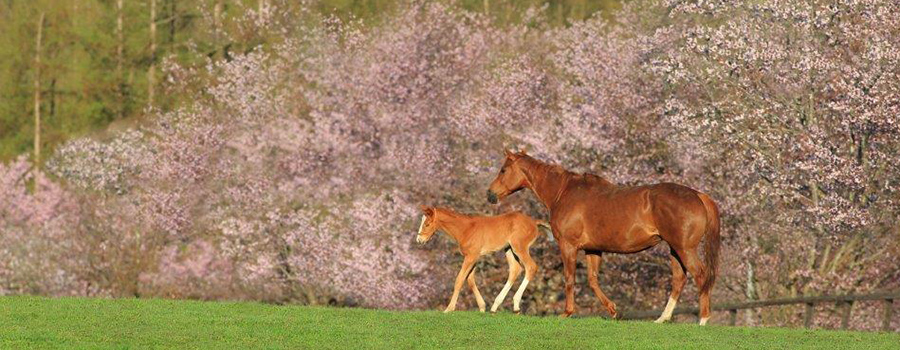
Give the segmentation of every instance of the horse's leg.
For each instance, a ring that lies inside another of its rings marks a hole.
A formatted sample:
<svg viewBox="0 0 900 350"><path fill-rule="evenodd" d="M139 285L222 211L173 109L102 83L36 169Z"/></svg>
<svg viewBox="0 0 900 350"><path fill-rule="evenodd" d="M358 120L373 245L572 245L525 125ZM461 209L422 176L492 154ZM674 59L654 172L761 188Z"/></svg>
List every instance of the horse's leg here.
<svg viewBox="0 0 900 350"><path fill-rule="evenodd" d="M514 282L522 271L521 265L517 262L515 257L511 249L507 249L505 254L509 267L509 276L507 281L500 293L496 298L491 308L491 313L496 312L498 308L502 303L512 286Z"/></svg>
<svg viewBox="0 0 900 350"><path fill-rule="evenodd" d="M696 249L686 249L677 251L679 257L687 270L693 277L699 291L700 290L705 281L705 269L697 252ZM701 290L700 299L700 325L705 325L710 317L710 300L708 291L704 293Z"/></svg>
<svg viewBox="0 0 900 350"><path fill-rule="evenodd" d="M588 268L588 278L589 284L595 294L600 301L607 309L612 318L617 318L616 304L610 300L603 292L600 288L598 281L598 275L602 260L602 255L598 252L596 253L586 253L586 257Z"/></svg>
<svg viewBox="0 0 900 350"><path fill-rule="evenodd" d="M445 313L450 312L455 310L458 298L459 293L476 260L476 258L472 257L466 256L464 260L460 271L459 272L454 285L454 290L449 304L444 311Z"/></svg>
<svg viewBox="0 0 900 350"><path fill-rule="evenodd" d="M480 312L485 312L486 305L484 300L476 285L475 280L475 272L474 267L469 274L467 280L468 284L474 295L479 308Z"/></svg>
<svg viewBox="0 0 900 350"><path fill-rule="evenodd" d="M671 249L670 256L671 269L673 274L672 285L672 289L670 297L661 316L654 322L658 323L662 323L670 320L681 293L686 281L686 277L682 263L679 260L675 251Z"/></svg>
<svg viewBox="0 0 900 350"><path fill-rule="evenodd" d="M565 311L560 317L570 317L575 311L574 293L575 279L576 261L578 249L575 245L563 241L559 241L561 256L564 267L565 287L565 294L566 296Z"/></svg>
<svg viewBox="0 0 900 350"><path fill-rule="evenodd" d="M533 279L538 267L536 263L530 255L528 244L517 247L513 247L514 252L518 255L525 269L525 276L514 296L514 312L519 313L521 300L528 283Z"/></svg>

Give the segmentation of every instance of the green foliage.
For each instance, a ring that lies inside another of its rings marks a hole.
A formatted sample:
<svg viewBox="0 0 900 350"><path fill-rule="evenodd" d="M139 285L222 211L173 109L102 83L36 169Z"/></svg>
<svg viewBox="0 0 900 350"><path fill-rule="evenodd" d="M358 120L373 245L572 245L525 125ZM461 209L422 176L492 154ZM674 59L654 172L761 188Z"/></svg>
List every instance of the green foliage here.
<svg viewBox="0 0 900 350"><path fill-rule="evenodd" d="M238 19L258 8L258 0L157 0L157 54L153 55L150 48L150 0L123 0L123 54L120 72L118 68L117 0L35 0L31 1L0 1L0 64L0 161L8 161L17 155L33 150L34 125L35 34L40 13L45 13L41 82L42 143L45 154L50 154L54 146L67 139L100 130L121 119L128 124L143 118L148 102L147 71L156 62L157 83L164 79L159 64L166 58L187 66L198 66L210 59L227 59L232 52L243 52L283 40L281 36L261 37L259 33L245 32ZM463 0L450 2L473 11L486 12L500 24L519 22L528 8L545 6L549 24L562 26L591 16L599 10L608 15L619 6L619 0ZM401 2L390 0L320 0L311 8L346 19L361 19L365 23L377 23L396 10ZM181 96L168 95L158 83L154 107L168 110L179 104ZM292 13L291 2L270 0L284 17L300 20L301 15ZM213 10L217 1L223 5L219 36L214 31Z"/></svg>
<svg viewBox="0 0 900 350"><path fill-rule="evenodd" d="M0 297L0 348L206 348L215 349L288 348L332 348L336 349L379 348L649 348L660 349L680 348L703 349L750 348L851 348L882 349L895 348L900 341L898 334L775 328L753 328L615 321L598 318L560 319L556 317L530 317L502 313L495 315L467 312L444 314L434 311L395 312L360 309L264 305L256 303L177 301L164 300L54 299L31 297Z"/></svg>

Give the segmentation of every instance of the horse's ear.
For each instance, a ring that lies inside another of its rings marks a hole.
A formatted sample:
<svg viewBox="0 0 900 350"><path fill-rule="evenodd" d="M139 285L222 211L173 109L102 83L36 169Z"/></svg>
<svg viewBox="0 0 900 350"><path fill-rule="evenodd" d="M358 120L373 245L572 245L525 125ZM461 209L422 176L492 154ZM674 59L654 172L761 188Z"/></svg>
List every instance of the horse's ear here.
<svg viewBox="0 0 900 350"><path fill-rule="evenodd" d="M517 156L526 156L528 151L530 151L530 146L529 144L526 144L519 146L519 151L517 152Z"/></svg>
<svg viewBox="0 0 900 350"><path fill-rule="evenodd" d="M420 205L420 208L426 215L431 216L434 214L434 209L425 205Z"/></svg>
<svg viewBox="0 0 900 350"><path fill-rule="evenodd" d="M516 154L508 149L505 149L505 156L509 158L511 158L515 156Z"/></svg>

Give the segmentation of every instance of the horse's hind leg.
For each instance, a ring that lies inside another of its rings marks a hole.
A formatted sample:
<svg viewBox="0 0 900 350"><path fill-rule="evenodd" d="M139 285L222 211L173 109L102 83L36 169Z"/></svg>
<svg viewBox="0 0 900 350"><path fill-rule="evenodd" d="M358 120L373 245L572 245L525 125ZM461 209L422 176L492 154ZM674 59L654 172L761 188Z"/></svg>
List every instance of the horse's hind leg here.
<svg viewBox="0 0 900 350"><path fill-rule="evenodd" d="M538 267L536 263L532 258L529 251L530 244L517 247L513 246L514 253L518 256L525 268L525 277L519 287L514 297L514 312L520 312L520 303L525 290L529 282L533 279Z"/></svg>
<svg viewBox="0 0 900 350"><path fill-rule="evenodd" d="M683 266L674 250L671 250L670 255L671 270L673 275L672 284L672 289L670 297L661 316L654 322L658 323L662 323L670 320L681 293L686 281L686 277Z"/></svg>
<svg viewBox="0 0 900 350"><path fill-rule="evenodd" d="M507 249L505 254L509 267L509 274L508 279L506 283L500 293L496 298L491 308L492 313L497 311L499 306L500 306L511 288L513 284L518 277L522 271L521 265L517 262L515 257L513 253L510 249Z"/></svg>
<svg viewBox="0 0 900 350"><path fill-rule="evenodd" d="M700 296L700 316L700 325L705 325L710 317L710 303L709 292L702 292L702 285L704 284L706 276L705 273L705 268L701 261L696 249L685 249L677 251L679 257L687 270L693 277L699 291L701 291Z"/></svg>
<svg viewBox="0 0 900 350"><path fill-rule="evenodd" d="M592 253L586 253L586 257L588 268L588 276L589 284L595 294L600 301L607 309L611 316L615 319L618 315L615 303L610 300L603 292L600 288L598 281L598 277L599 271L602 261L601 253Z"/></svg>
<svg viewBox="0 0 900 350"><path fill-rule="evenodd" d="M474 295L479 308L480 312L485 312L486 304L480 292L479 291L475 282L475 272L474 267L469 274L467 280L468 284Z"/></svg>

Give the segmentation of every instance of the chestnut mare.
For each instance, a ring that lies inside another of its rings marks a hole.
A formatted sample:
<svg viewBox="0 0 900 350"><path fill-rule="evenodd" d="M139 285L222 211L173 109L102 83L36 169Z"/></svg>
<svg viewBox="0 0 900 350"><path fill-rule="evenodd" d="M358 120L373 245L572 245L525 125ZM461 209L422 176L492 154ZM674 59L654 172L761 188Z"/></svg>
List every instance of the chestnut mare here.
<svg viewBox="0 0 900 350"><path fill-rule="evenodd" d="M489 202L493 203L524 188L529 188L550 212L550 225L561 252L564 267L566 302L564 318L575 312L574 290L576 259L579 250L585 250L588 269L589 284L597 297L614 318L618 315L614 303L601 291L597 279L603 252L622 253L636 253L654 246L662 240L670 245L670 260L673 277L671 295L662 314L655 322L660 323L670 319L686 280L685 269L692 275L700 293L700 325L706 324L709 318L710 306L710 292L716 277L720 239L720 224L717 206L708 195L682 185L667 183L630 187L616 185L597 175L572 173L559 166L546 164L522 152L514 153L506 150L506 159L498 175L487 192ZM705 259L701 262L698 252L698 246L705 235Z"/></svg>
<svg viewBox="0 0 900 350"><path fill-rule="evenodd" d="M514 311L519 313L521 299L525 289L538 267L529 253L529 248L539 235L538 224L543 223L519 212L512 212L496 216L485 217L481 216L472 216L456 213L450 209L422 206L424 214L417 237L417 242L424 244L440 229L457 241L464 260L456 279L451 300L444 312L450 312L455 310L459 293L464 281L467 281L475 297L481 312L485 312L485 303L475 283L474 265L478 258L486 254L506 248L506 258L509 265L509 274L507 282L491 307L491 311L495 313L523 269L517 259L524 264L525 277L514 296Z"/></svg>

